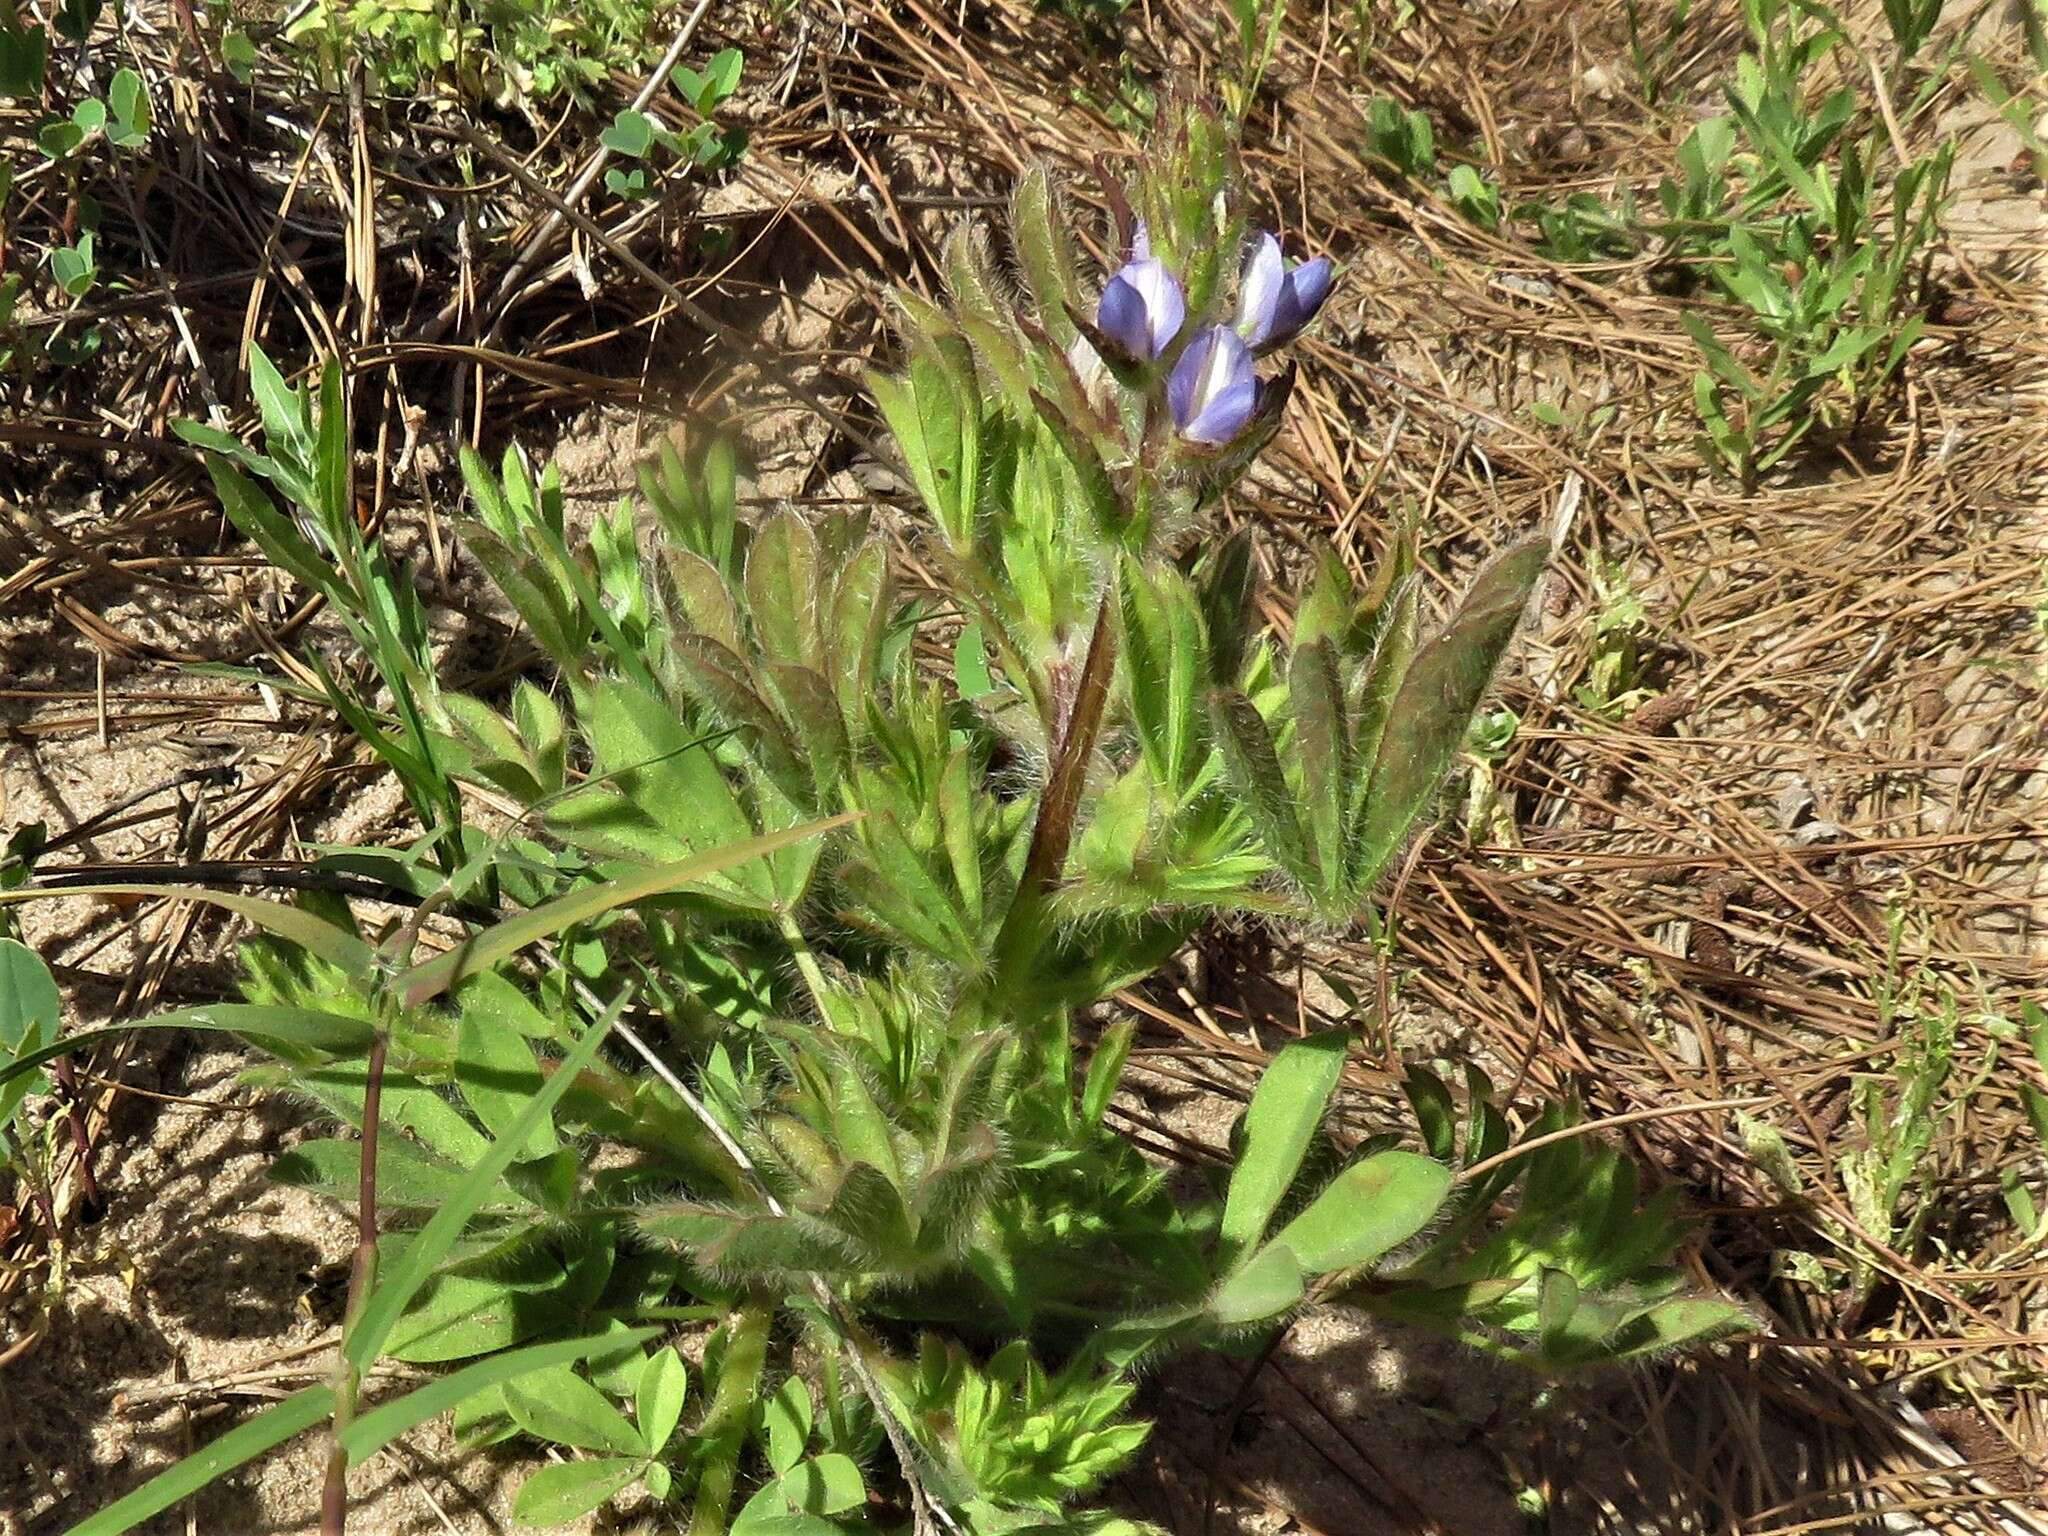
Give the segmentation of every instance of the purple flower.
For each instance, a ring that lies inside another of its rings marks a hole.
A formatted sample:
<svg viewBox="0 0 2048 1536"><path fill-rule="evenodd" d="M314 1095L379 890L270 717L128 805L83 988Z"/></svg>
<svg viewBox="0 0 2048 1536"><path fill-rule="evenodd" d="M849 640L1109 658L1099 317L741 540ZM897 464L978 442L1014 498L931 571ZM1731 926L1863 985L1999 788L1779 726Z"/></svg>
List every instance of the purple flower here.
<svg viewBox="0 0 2048 1536"><path fill-rule="evenodd" d="M1327 298L1335 271L1329 257L1319 257L1288 269L1276 238L1270 233L1259 234L1245 266L1240 285L1238 330L1248 345L1261 349L1276 347L1294 338L1309 322Z"/></svg>
<svg viewBox="0 0 2048 1536"><path fill-rule="evenodd" d="M1180 435L1192 442L1214 448L1228 444L1248 423L1259 406L1261 389L1252 353L1233 329L1218 325L1197 336L1183 352L1167 384L1168 403Z"/></svg>
<svg viewBox="0 0 2048 1536"><path fill-rule="evenodd" d="M1185 300L1178 282L1160 260L1135 253L1111 278L1102 293L1096 317L1096 329L1132 362L1154 363L1179 332L1185 319ZM1148 249L1141 232L1136 252Z"/></svg>

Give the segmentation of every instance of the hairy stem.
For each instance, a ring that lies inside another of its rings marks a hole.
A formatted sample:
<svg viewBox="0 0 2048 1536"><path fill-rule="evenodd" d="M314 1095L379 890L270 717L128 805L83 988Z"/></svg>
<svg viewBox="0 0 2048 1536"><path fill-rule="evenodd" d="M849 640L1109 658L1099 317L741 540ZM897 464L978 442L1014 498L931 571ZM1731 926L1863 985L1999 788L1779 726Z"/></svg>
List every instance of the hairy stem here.
<svg viewBox="0 0 2048 1536"><path fill-rule="evenodd" d="M1111 614L1111 595L1105 592L1099 607L1073 703L1059 731L1018 891L1007 913L996 943L996 980L999 996L1022 981L1022 968L1039 952L1043 914L1059 879L1073 836L1088 766L1098 740L1115 669L1117 645Z"/></svg>
<svg viewBox="0 0 2048 1536"><path fill-rule="evenodd" d="M725 1530L747 1423L757 1396L775 1309L772 1304L756 1300L741 1307L734 1317L719 1383L698 1436L717 1447L700 1477L693 1506L690 1536L720 1536Z"/></svg>
<svg viewBox="0 0 2048 1536"><path fill-rule="evenodd" d="M789 948L794 962L808 989L822 1020L826 1013L826 979L804 934L793 918L787 912L778 914L778 928Z"/></svg>

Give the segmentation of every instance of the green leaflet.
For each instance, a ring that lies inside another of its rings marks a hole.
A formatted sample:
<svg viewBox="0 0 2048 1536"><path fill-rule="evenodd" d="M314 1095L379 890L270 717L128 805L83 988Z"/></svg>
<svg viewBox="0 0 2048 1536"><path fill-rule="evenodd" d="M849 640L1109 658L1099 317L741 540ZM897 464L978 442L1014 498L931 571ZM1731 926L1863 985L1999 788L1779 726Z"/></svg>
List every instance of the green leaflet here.
<svg viewBox="0 0 2048 1536"><path fill-rule="evenodd" d="M1077 334L1066 307L1079 304L1082 298L1071 239L1048 173L1043 167L1034 167L1023 176L1013 196L1011 231L1024 281L1029 289L1039 318L1055 345L1063 350L1072 345Z"/></svg>
<svg viewBox="0 0 2048 1536"><path fill-rule="evenodd" d="M1207 644L1197 599L1182 577L1168 569L1151 576L1128 555L1119 563L1117 592L1120 648L1124 661L1130 707L1148 765L1157 781L1178 798L1193 788L1200 750L1206 745L1202 701L1207 685Z"/></svg>
<svg viewBox="0 0 2048 1536"><path fill-rule="evenodd" d="M1227 1277L1208 1301L1208 1315L1226 1328L1273 1320L1294 1308L1303 1298L1305 1292L1303 1271L1293 1252L1277 1242L1260 1250L1248 1263Z"/></svg>
<svg viewBox="0 0 2048 1536"><path fill-rule="evenodd" d="M393 1401L381 1403L356 1417L339 1438L353 1465L358 1465L401 1434L503 1384L547 1367L571 1364L620 1345L622 1339L642 1343L660 1331L651 1327L630 1330L623 1335L609 1331L505 1351L436 1379Z"/></svg>
<svg viewBox="0 0 2048 1536"><path fill-rule="evenodd" d="M647 1448L638 1429L614 1408L604 1394L566 1363L557 1363L506 1383L502 1396L512 1417L528 1433L551 1443L624 1456L645 1455Z"/></svg>
<svg viewBox="0 0 2048 1536"><path fill-rule="evenodd" d="M1254 825L1268 853L1302 886L1313 891L1320 883L1320 871L1305 840L1292 794L1283 775L1271 731L1256 705L1240 689L1218 689L1210 695L1211 717L1231 785L1244 796Z"/></svg>
<svg viewBox="0 0 2048 1536"><path fill-rule="evenodd" d="M564 1524L597 1509L641 1475L648 1465L645 1458L637 1456L604 1456L549 1465L530 1474L513 1500L513 1517L523 1525L544 1526Z"/></svg>
<svg viewBox="0 0 2048 1536"><path fill-rule="evenodd" d="M1452 1174L1444 1165L1405 1151L1382 1152L1346 1169L1274 1237L1274 1243L1292 1250L1306 1274L1314 1275L1369 1264L1416 1235L1436 1216L1451 1188Z"/></svg>
<svg viewBox="0 0 2048 1536"><path fill-rule="evenodd" d="M1314 893L1320 908L1341 912L1349 907L1346 876L1349 809L1356 772L1352 729L1334 642L1326 638L1296 646L1289 668L1289 700L1295 728L1293 748L1301 764L1301 799L1319 882Z"/></svg>
<svg viewBox="0 0 2048 1536"><path fill-rule="evenodd" d="M962 340L933 330L913 335L907 370L900 376L871 372L866 381L889 426L919 494L951 545L961 552L974 545L981 466L982 427L971 359ZM917 317L906 305L905 328L917 324Z"/></svg>
<svg viewBox="0 0 2048 1536"><path fill-rule="evenodd" d="M1220 1234L1228 1255L1245 1253L1258 1243L1296 1175L1342 1073L1350 1037L1342 1031L1332 1031L1284 1046L1265 1071L1244 1116L1242 1149L1234 1166L1221 1220Z"/></svg>
<svg viewBox="0 0 2048 1536"><path fill-rule="evenodd" d="M792 512L783 512L756 531L747 554L745 577L748 608L756 641L770 660L816 668L822 666L820 622L821 559L817 540L807 523Z"/></svg>
<svg viewBox="0 0 2048 1536"><path fill-rule="evenodd" d="M14 939L0 939L0 1067L8 1066L41 1047L56 1043L62 1027L62 1000L55 981L47 966L35 952ZM0 1083L0 1128L8 1128L20 1103L38 1081L24 1072Z"/></svg>
<svg viewBox="0 0 2048 1536"><path fill-rule="evenodd" d="M1483 570L1452 621L1416 653L1391 707L1375 765L1360 834L1360 884L1369 889L1407 835L1457 754L1466 730L1521 619L1549 552L1546 541L1534 538L1510 549Z"/></svg>

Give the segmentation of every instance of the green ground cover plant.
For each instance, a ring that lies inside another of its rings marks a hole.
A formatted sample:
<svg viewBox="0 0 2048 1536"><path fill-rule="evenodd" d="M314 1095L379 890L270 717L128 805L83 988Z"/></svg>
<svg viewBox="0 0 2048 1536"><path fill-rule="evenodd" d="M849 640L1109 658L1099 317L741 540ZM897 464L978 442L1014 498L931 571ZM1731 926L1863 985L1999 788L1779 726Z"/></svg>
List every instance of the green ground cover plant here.
<svg viewBox="0 0 2048 1536"><path fill-rule="evenodd" d="M657 91L622 112L606 110L619 84L654 64L672 18L669 8L634 0L570 7L543 0L507 0L486 6L378 0L296 6L282 18L237 17L221 6L181 23L170 70L145 57L116 4L74 0L44 19L25 7L0 6L0 104L13 109L0 144L0 381L22 398L85 386L70 372L119 348L122 312L144 293L170 294L160 216L150 202L175 180L183 122L167 134L158 120L181 68L223 95L223 117L266 119L303 134L295 109L306 89L345 93L352 78L366 80L369 111L432 118L456 109L500 129L518 117L545 141L588 137L625 163L607 167L602 185L622 203L642 203L678 190L690 175L725 172L744 156L747 132L722 117L743 76L744 54L730 46L692 63L673 61ZM406 176L405 159L380 135L381 169ZM189 360L199 356L190 320L180 319L179 339ZM459 179L474 188L477 166L465 161Z"/></svg>
<svg viewBox="0 0 2048 1536"><path fill-rule="evenodd" d="M917 504L919 550L939 590L908 591L874 515L739 517L735 456L715 439L649 465L638 497L572 529L557 474L518 453L463 459L472 512L463 536L548 664L499 702L445 685L411 577L355 518L348 414L336 367L309 388L258 362L259 445L193 425L225 511L274 563L335 610L367 671L315 658L324 697L396 774L424 831L405 849L330 849L315 868L375 883L400 915L376 927L333 895L291 906L191 889L265 930L244 952L244 1001L162 1014L153 1026L232 1031L264 1053L257 1081L318 1108L343 1134L299 1145L275 1172L354 1208L360 1233L334 1376L263 1412L73 1530L120 1532L295 1434L331 1436L322 1530L345 1528L349 1470L408 1427L448 1412L470 1446L521 1434L561 1450L517 1495L521 1520L556 1524L623 1496L653 1501L696 1536L1143 1531L1101 1505L1101 1487L1145 1441L1134 1373L1172 1353L1254 1345L1312 1300L1428 1323L1551 1371L1636 1359L1739 1327L1744 1315L1679 1284L1670 1196L1641 1200L1632 1167L1556 1106L1517 1131L1485 1079L1409 1078L1418 1138L1338 1139L1324 1118L1347 1066L1343 1031L1285 1045L1259 1082L1211 1190L1176 1187L1113 1126L1134 1026L1100 1005L1158 970L1218 913L1331 931L1372 923L1375 890L1428 820L1543 570L1548 545L1528 538L1494 554L1444 620L1428 627L1410 532L1400 530L1363 588L1333 556L1316 565L1284 641L1257 622L1248 539L1204 538L1208 517L1280 427L1295 373L1277 362L1342 279L1251 231L1227 124L1188 99L1170 101L1136 182L1105 188L1120 264L1100 281L1085 272L1061 192L1040 172L1017 187L1003 249L963 227L947 248L948 302L898 295L902 364L868 383ZM54 1038L34 956L6 951L3 1086L97 1037ZM370 1401L366 1373L382 1357L452 1369L406 1394ZM480 822L466 786L487 786L517 814Z"/></svg>
<svg viewBox="0 0 2048 1536"><path fill-rule="evenodd" d="M1668 171L1649 187L1514 199L1496 169L1443 154L1428 114L1379 96L1369 104L1361 149L1369 165L1438 199L1486 234L1517 237L1550 261L1612 271L1650 259L1655 283L1708 300L1680 317L1701 359L1691 384L1705 462L1749 487L1814 434L1838 434L1861 424L1895 377L1926 324L1930 259L1940 242L1956 143L1948 136L1916 149L1907 142L1949 78L1971 72L1988 98L2016 124L2015 99L1959 38L1937 43L1938 6L1903 3L1884 7L1890 50L1881 67L1870 61L1838 13L1810 0L1742 0L1745 47L1716 89L1719 110L1696 113ZM1639 29L1631 10L1631 57L1646 102L1657 106L1692 8L1680 6L1656 38ZM1879 103L1865 83L1872 67L1889 98Z"/></svg>
<svg viewBox="0 0 2048 1536"><path fill-rule="evenodd" d="M365 62L385 95L444 90L466 101L547 105L563 97L585 99L612 70L631 70L651 62L661 40L655 30L669 9L650 0L606 0L570 5L551 0L432 3L428 0L317 0L293 9L280 38L312 67L339 76L353 59Z"/></svg>

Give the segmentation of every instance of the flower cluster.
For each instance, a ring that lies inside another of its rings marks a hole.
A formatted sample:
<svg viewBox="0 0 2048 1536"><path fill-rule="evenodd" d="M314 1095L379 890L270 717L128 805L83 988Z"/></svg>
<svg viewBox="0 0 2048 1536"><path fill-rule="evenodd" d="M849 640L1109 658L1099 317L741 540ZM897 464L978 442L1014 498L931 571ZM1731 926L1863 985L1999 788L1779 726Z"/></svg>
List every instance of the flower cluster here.
<svg viewBox="0 0 2048 1536"><path fill-rule="evenodd" d="M1274 235L1262 232L1252 241L1240 278L1235 324L1210 324L1175 349L1187 320L1185 294L1174 273L1152 253L1147 229L1140 223L1128 258L1103 287L1093 326L1080 344L1090 354L1077 359L1090 374L1105 362L1122 370L1155 368L1172 359L1166 385L1166 403L1180 437L1200 450L1217 451L1234 442L1259 412L1268 385L1257 373L1257 358L1288 343L1308 325L1330 293L1335 269L1327 256L1289 266Z"/></svg>

